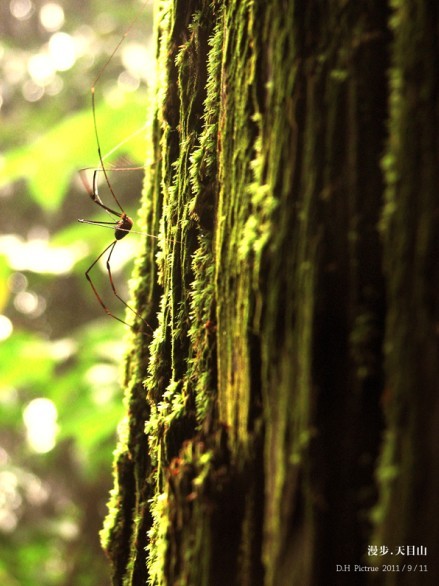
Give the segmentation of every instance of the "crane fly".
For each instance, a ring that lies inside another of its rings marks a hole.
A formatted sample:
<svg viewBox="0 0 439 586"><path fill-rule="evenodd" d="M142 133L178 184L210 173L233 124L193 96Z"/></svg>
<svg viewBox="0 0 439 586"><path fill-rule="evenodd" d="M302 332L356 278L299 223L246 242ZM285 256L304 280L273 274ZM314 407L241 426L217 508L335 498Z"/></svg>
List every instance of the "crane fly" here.
<svg viewBox="0 0 439 586"><path fill-rule="evenodd" d="M131 230L133 226L133 221L124 210L111 184L102 154L96 115L95 93L97 85L106 69L128 34L138 17L138 15L131 23L129 27L117 44L98 74L91 88L92 114L94 131L99 161L99 168L93 170L92 184L90 184L86 175L87 169L83 169L79 172L83 184L92 201L112 217L113 221L97 221L82 219L77 219L80 222L114 229L114 239L99 255L92 263L85 272L85 276L102 308L108 315L131 328L126 321L113 313L104 302L95 285L90 273L103 256L107 254L106 268L113 295L128 308L132 313L138 317L151 329L150 325L119 295L114 282L111 267L111 258L117 242L126 236ZM102 172L110 194L114 202L112 208L103 202L98 192L98 175ZM132 169L140 169L144 167L135 167ZM155 236L147 235L154 238Z"/></svg>

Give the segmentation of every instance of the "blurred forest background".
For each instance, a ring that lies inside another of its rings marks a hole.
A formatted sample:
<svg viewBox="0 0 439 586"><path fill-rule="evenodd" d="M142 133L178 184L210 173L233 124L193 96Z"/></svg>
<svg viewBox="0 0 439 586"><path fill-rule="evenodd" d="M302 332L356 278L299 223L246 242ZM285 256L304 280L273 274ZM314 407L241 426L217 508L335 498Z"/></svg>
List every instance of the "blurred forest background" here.
<svg viewBox="0 0 439 586"><path fill-rule="evenodd" d="M0 5L0 207L0 583L5 586L48 585L108 585L106 560L99 546L99 536L111 482L112 452L115 446L115 431L124 411L119 381L125 326L105 315L83 274L114 237L110 229L78 223L77 218L110 220L90 199L78 177L78 169L99 166L93 126L90 89L99 73L103 72L96 87L96 118L103 154L111 153L105 164L126 168L142 165L145 149L146 94L154 72L151 32L152 2L105 0L3 0ZM127 213L135 217L141 191L142 171L111 172L111 183ZM127 281L139 236L132 234L117 245L111 266L122 296L128 296ZM123 319L125 310L112 296L104 263L94 268L93 278L106 303ZM103 67L126 31L126 39L102 72ZM102 184L101 197L112 203Z"/></svg>

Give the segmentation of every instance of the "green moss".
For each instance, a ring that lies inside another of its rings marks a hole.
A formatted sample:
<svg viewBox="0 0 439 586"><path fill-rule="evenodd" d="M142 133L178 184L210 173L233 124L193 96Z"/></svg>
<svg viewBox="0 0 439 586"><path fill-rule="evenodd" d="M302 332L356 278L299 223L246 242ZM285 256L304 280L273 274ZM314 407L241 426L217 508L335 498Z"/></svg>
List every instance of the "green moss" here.
<svg viewBox="0 0 439 586"><path fill-rule="evenodd" d="M150 502L150 506L153 520L152 526L148 533L148 544L147 549L148 555L147 560L149 573L148 578L148 585L153 586L161 586L166 584L165 575L165 566L168 547L169 515L169 498L167 493L161 493L153 496Z"/></svg>
<svg viewBox="0 0 439 586"><path fill-rule="evenodd" d="M114 532L117 532L118 519L120 514L120 487L119 485L118 462L123 461L124 456L127 452L128 438L128 419L124 418L119 425L118 430L118 441L116 449L114 453L114 460L113 477L114 485L110 493L110 498L108 504L108 512L105 518L103 527L100 533L100 539L102 547L106 552L111 546L114 539Z"/></svg>

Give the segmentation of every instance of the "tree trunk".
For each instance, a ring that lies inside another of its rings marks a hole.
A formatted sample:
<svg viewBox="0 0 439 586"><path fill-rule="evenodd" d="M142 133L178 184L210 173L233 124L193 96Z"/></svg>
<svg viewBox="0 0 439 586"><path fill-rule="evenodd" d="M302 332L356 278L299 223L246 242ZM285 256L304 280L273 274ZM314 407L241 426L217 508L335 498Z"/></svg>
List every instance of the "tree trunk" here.
<svg viewBox="0 0 439 586"><path fill-rule="evenodd" d="M314 0L188 0L160 1L156 10L158 73L142 219L149 236L136 268L135 304L145 321L136 319L126 365L127 417L115 459L115 485L102 540L112 562L114 585L292 586L338 584L438 584L439 542L436 501L439 490L437 432L439 428L438 375L438 117L439 9L433 1L318 2Z"/></svg>

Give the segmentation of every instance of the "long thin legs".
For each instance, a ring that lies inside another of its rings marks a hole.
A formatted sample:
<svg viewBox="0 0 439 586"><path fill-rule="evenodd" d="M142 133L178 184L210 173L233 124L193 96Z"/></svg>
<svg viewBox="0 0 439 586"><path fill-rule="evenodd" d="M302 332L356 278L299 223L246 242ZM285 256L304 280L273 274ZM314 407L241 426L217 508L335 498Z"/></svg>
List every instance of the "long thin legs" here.
<svg viewBox="0 0 439 586"><path fill-rule="evenodd" d="M125 321L114 314L110 310L106 305L99 294L91 278L90 273L93 268L107 251L111 248L107 262L107 269L109 273L110 280L113 290L118 298L126 305L126 304L120 297L116 292L109 267L109 259L117 241L118 240L114 240L110 245L106 247L103 251L93 262L84 274L89 283L98 301L106 313L110 316L122 323L129 326Z"/></svg>
<svg viewBox="0 0 439 586"><path fill-rule="evenodd" d="M104 311L110 316L129 327L132 327L127 322L113 313L104 302L97 290L90 275L90 273L100 259L104 256L107 251L109 252L106 262L106 266L109 279L112 290L117 299L121 302L140 319L145 323L150 330L152 330L151 326L120 296L115 286L111 270L110 260L117 241L116 239L105 248L89 267L85 273L86 278L90 284L97 299Z"/></svg>

